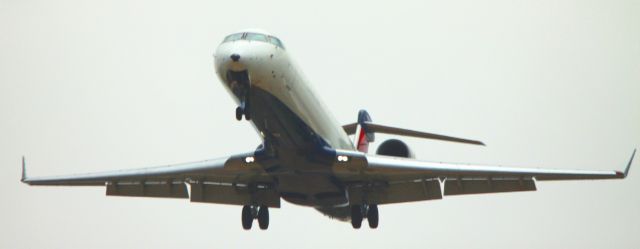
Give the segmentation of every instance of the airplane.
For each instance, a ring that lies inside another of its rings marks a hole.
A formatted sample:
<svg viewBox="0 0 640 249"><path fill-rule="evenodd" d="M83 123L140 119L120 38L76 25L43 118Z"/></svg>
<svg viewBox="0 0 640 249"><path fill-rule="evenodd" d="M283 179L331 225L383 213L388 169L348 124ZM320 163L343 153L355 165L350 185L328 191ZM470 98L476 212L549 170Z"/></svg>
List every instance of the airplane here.
<svg viewBox="0 0 640 249"><path fill-rule="evenodd" d="M106 186L106 196L181 198L196 202L237 205L242 206L241 223L244 230L250 230L255 219L262 230L269 228L269 208L279 208L282 200L298 205L314 208L321 213L334 219L351 223L353 229L359 229L366 218L369 228L376 229L379 224L379 205L441 199L446 196L524 191L535 191L537 181L603 179L623 179L628 175L636 150L632 154L624 171L597 171L507 167L448 163L417 160L406 143L398 139L390 139L382 142L374 153L368 153L369 143L374 142L376 133L413 137L484 146L480 141L392 127L374 123L366 110L360 110L356 122L340 126L313 91L310 84L292 60L281 40L268 32L251 29L229 34L217 48L214 57L216 74L237 105L234 116L239 121L244 118L254 127L263 142L255 150L215 159L173 165L95 173L48 177L27 177L24 156L22 160L22 182L29 185L48 186Z"/></svg>

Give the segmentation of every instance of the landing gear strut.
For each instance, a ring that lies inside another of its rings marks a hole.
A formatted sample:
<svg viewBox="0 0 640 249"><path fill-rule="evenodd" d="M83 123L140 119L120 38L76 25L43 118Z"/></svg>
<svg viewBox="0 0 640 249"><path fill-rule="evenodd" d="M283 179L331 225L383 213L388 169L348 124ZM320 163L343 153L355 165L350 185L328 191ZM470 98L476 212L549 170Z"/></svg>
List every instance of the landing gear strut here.
<svg viewBox="0 0 640 249"><path fill-rule="evenodd" d="M254 219L257 219L259 224L260 229L264 230L268 229L269 223L269 212L268 207L263 205L262 206L248 205L243 206L241 218L242 222L242 227L246 230L250 230Z"/></svg>
<svg viewBox="0 0 640 249"><path fill-rule="evenodd" d="M351 224L354 229L358 229L361 227L363 219L366 218L368 221L370 228L374 229L378 227L379 219L379 215L378 208L376 204L372 204L368 205L365 204L361 205L351 205Z"/></svg>
<svg viewBox="0 0 640 249"><path fill-rule="evenodd" d="M233 93L240 101L240 106L237 107L235 111L235 116L238 121L242 120L243 115L246 120L251 120L250 95L251 89L252 88L251 83L247 70L238 72L232 71L227 71L226 79Z"/></svg>

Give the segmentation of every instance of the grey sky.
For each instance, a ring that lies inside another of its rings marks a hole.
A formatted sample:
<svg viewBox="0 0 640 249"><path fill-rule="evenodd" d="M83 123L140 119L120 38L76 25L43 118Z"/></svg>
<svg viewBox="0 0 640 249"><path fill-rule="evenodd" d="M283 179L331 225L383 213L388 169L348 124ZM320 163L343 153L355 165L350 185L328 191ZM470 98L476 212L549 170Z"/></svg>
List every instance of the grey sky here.
<svg viewBox="0 0 640 249"><path fill-rule="evenodd" d="M0 195L2 199L0 248L60 248L291 247L386 248L397 245L413 248L633 248L640 244L640 163L635 163L626 181L539 182L537 192L452 197L437 201L381 206L380 229L353 230L350 224L328 219L312 209L285 203L281 209L272 210L269 231L242 231L239 206L192 204L185 200L104 197L104 188L28 187L20 183L20 156L26 155L30 175L40 176L110 170L198 160L251 150L260 142L248 123L234 120L234 103L214 76L212 52L225 35L243 28L260 27L278 35L340 123L354 122L358 109L366 108L378 123L483 140L487 148L405 138L420 159L531 167L622 170L633 149L640 146L640 1L397 1L383 4L366 1L335 2L271 1L158 1L0 0Z"/></svg>

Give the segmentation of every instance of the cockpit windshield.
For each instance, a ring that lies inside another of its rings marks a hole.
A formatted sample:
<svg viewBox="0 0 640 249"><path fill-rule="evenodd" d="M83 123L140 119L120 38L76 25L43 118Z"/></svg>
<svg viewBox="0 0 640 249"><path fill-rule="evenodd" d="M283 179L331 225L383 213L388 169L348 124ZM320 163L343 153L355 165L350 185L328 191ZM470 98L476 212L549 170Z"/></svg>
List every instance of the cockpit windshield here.
<svg viewBox="0 0 640 249"><path fill-rule="evenodd" d="M244 33L235 33L237 34L232 34L227 36L224 40L223 42L227 42L234 41L242 39L242 38L244 35Z"/></svg>
<svg viewBox="0 0 640 249"><path fill-rule="evenodd" d="M269 37L270 43L271 43L283 49L284 49L284 47L281 41L278 38L271 36Z"/></svg>
<svg viewBox="0 0 640 249"><path fill-rule="evenodd" d="M267 42L267 36L262 34L254 33L246 33L245 39L247 40L254 41L258 41Z"/></svg>
<svg viewBox="0 0 640 249"><path fill-rule="evenodd" d="M237 34L232 34L226 37L223 42L229 42L239 40L259 41L262 42L270 43L282 49L284 49L284 47L282 43L278 38L271 36L263 34L257 33L235 33Z"/></svg>

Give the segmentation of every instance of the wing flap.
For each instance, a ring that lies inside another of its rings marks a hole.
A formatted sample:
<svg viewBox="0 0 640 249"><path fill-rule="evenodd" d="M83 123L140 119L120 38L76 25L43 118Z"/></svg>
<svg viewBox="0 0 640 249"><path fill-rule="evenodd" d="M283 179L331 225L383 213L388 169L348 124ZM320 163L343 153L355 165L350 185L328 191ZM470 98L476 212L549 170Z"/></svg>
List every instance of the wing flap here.
<svg viewBox="0 0 640 249"><path fill-rule="evenodd" d="M403 181L393 181L376 184L360 184L350 185L348 188L349 203L356 204L368 203L383 204L397 203L419 201L438 199L442 199L442 195L440 183L438 179L430 178L432 179L423 179Z"/></svg>
<svg viewBox="0 0 640 249"><path fill-rule="evenodd" d="M531 179L502 179L480 178L462 179L448 178L445 180L444 195L459 195L472 194L495 193L526 191L536 191L536 187L535 182Z"/></svg>
<svg viewBox="0 0 640 249"><path fill-rule="evenodd" d="M235 184L224 182L218 182L204 181L206 182L191 183L191 191L190 202L197 202L238 205L248 205L254 203L259 203L271 207L280 208L280 194L269 184L258 184L254 187L261 189L261 191L251 191L251 188L246 184Z"/></svg>
<svg viewBox="0 0 640 249"><path fill-rule="evenodd" d="M116 182L107 184L106 191L106 196L116 196L139 197L149 197L172 198L188 198L189 196L187 188L185 183L180 181L176 182L170 180L168 181L138 182Z"/></svg>

